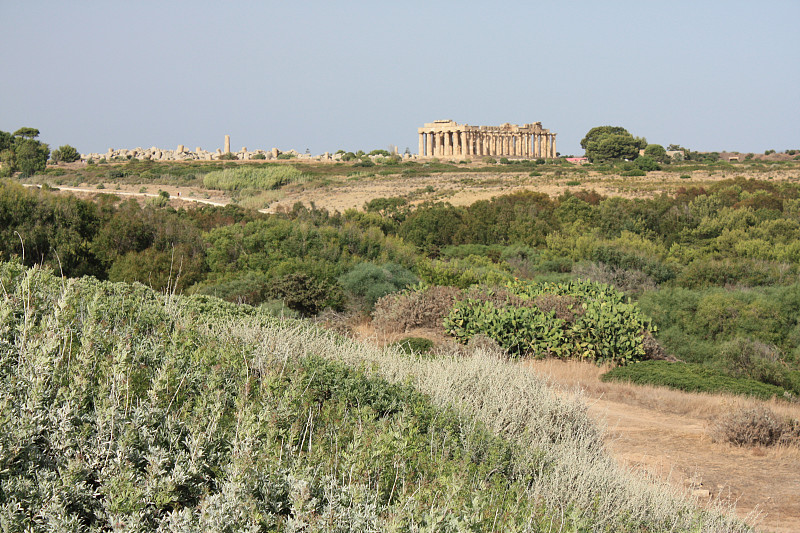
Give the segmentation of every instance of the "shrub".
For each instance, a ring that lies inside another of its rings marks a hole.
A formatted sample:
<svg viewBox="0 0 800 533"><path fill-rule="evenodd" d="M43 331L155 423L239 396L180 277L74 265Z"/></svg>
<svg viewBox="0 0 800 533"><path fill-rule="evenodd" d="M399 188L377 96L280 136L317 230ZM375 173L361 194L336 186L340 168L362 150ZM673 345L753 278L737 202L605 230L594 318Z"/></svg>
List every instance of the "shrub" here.
<svg viewBox="0 0 800 533"><path fill-rule="evenodd" d="M513 279L508 265L495 264L488 257L470 256L464 259L455 259L447 261L441 260L425 260L418 262L417 271L421 279L427 283L434 285L450 286L465 289L473 285L484 283L491 285L504 283Z"/></svg>
<svg viewBox="0 0 800 533"><path fill-rule="evenodd" d="M251 271L249 272L239 273L231 277L224 278L213 282L207 282L200 286L193 287L193 293L214 296L233 303L242 304L257 305L264 301L266 297L269 280L261 273Z"/></svg>
<svg viewBox="0 0 800 533"><path fill-rule="evenodd" d="M262 153L256 153L258 154L254 154L251 159L256 160L264 160L266 159L266 155Z"/></svg>
<svg viewBox="0 0 800 533"><path fill-rule="evenodd" d="M584 281L559 284L522 282L509 283L500 291L488 289L485 296L470 297L476 292L469 293L466 299L457 302L444 321L445 329L464 343L477 333L487 335L511 353L517 355L572 357L623 364L644 358L643 335L650 327L635 305L623 302L623 295L606 285Z"/></svg>
<svg viewBox="0 0 800 533"><path fill-rule="evenodd" d="M51 153L51 159L55 162L62 162L69 163L74 162L80 159L80 153L73 147L69 145L62 145L56 150Z"/></svg>
<svg viewBox="0 0 800 533"><path fill-rule="evenodd" d="M601 381L619 381L645 385L664 386L689 392L724 393L753 396L762 399L769 399L773 397L785 397L785 390L780 387L763 383L747 378L736 378L704 365L697 363L676 363L665 361L654 361L650 360L612 369L601 376Z"/></svg>
<svg viewBox="0 0 800 533"><path fill-rule="evenodd" d="M435 346L432 340L420 337L407 337L393 344L404 353L409 354L424 354L429 352Z"/></svg>
<svg viewBox="0 0 800 533"><path fill-rule="evenodd" d="M442 328L443 320L452 308L455 301L460 295L461 291L455 287L429 286L429 287L410 289L397 293L385 295L376 302L372 316L375 327L384 331L407 331L412 328Z"/></svg>
<svg viewBox="0 0 800 533"><path fill-rule="evenodd" d="M753 408L744 408L731 412L717 420L711 432L713 441L728 442L738 446L769 446L778 443L784 431L784 425L772 411L765 407L757 407Z"/></svg>
<svg viewBox="0 0 800 533"><path fill-rule="evenodd" d="M282 300L286 306L306 316L315 315L326 307L341 308L343 304L343 295L339 287L323 279L304 272L293 272L282 276L269 282L266 293L269 297Z"/></svg>
<svg viewBox="0 0 800 533"><path fill-rule="evenodd" d="M572 267L572 271L576 277L588 279L592 281L609 284L618 290L627 294L633 295L637 295L645 291L656 289L657 285L652 278L640 270L636 269L625 269L614 266L608 265L602 262L595 262L591 263L581 263Z"/></svg>
<svg viewBox="0 0 800 533"><path fill-rule="evenodd" d="M632 177L637 177L646 176L646 171L639 169L632 169L634 170L623 171L620 175Z"/></svg>
<svg viewBox="0 0 800 533"><path fill-rule="evenodd" d="M723 344L711 364L722 371L736 377L744 377L778 386L800 395L800 372L791 370L782 360L782 354L775 346L745 338L737 338Z"/></svg>
<svg viewBox="0 0 800 533"><path fill-rule="evenodd" d="M416 276L409 270L397 264L389 263L380 266L367 262L362 262L353 267L350 271L340 277L339 282L345 290L362 301L365 307L370 311L380 298L386 295L403 289L419 281Z"/></svg>
<svg viewBox="0 0 800 533"><path fill-rule="evenodd" d="M399 357L396 349L381 349L348 341L305 322L279 322L248 306L235 306L210 297L161 296L139 285L101 283L91 279L69 280L7 264L0 266L3 304L0 308L0 358L3 428L0 439L6 462L0 482L4 499L3 524L10 531L37 529L102 531L123 527L140 531L393 531L401 524L424 524L428 530L481 531L607 530L612 531L751 531L736 518L713 509L698 509L691 500L620 467L606 452L603 439L579 397L551 390L539 376L496 358L474 353L460 359Z"/></svg>
<svg viewBox="0 0 800 533"><path fill-rule="evenodd" d="M203 183L206 188L225 190L240 190L249 188L265 190L279 188L284 185L299 180L302 173L293 166L278 164L269 164L262 166L242 166L210 172L203 177Z"/></svg>

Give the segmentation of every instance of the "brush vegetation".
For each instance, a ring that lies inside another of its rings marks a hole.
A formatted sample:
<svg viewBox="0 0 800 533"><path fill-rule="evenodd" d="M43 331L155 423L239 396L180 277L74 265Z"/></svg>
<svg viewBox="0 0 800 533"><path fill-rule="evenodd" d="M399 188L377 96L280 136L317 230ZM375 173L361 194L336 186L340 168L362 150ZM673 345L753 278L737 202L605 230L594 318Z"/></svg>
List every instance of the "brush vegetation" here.
<svg viewBox="0 0 800 533"><path fill-rule="evenodd" d="M417 358L389 349L362 346L298 321L281 322L248 306L238 306L212 298L157 294L143 285L57 277L39 268L27 269L17 263L2 263L0 313L0 520L7 530L44 531L487 531L593 530L620 531L749 531L747 526L718 509L700 510L691 501L620 468L604 451L601 431L591 424L580 398L557 395L531 373L478 352L462 358Z"/></svg>
<svg viewBox="0 0 800 533"><path fill-rule="evenodd" d="M362 211L333 212L300 205L271 216L235 207L176 210L166 205L142 205L107 194L92 202L43 190L26 190L9 180L0 183L0 257L20 259L25 265L44 264L67 276L92 275L109 281L138 281L163 291L173 279L178 293L215 295L232 302L258 305L279 302L301 316L315 315L329 309L361 316L373 308L378 321L393 315L397 328L421 321L441 330L456 301L448 309L416 295L403 299L404 314L393 312L379 300L418 281L450 290L470 291L477 285L502 288L515 281L562 284L585 278L624 293L648 327L641 341L648 357L671 358L702 365L733 378L748 378L800 395L800 218L800 186L793 177L778 181L736 178L675 189L675 194L633 199L605 197L593 191L571 191L554 198L527 190L461 206L431 201L413 207L405 198L372 199ZM574 340L540 343L530 350L532 335L515 346L496 333L478 330L515 353L581 353ZM619 346L592 342L597 359L627 362L642 355L638 346ZM188 181L192 167L199 173L249 168L254 172L264 164L226 166L218 163L178 165ZM475 312L471 324L486 322L490 314L534 313L525 323L541 322L541 315L529 309L487 309ZM104 172L159 172L167 168L138 162L104 167ZM693 162L680 171L734 171L736 165ZM753 162L746 168L792 172L797 162ZM293 168L306 175L307 169L293 162L291 166L272 164L263 168ZM510 163L503 168L532 164L543 170L558 164ZM574 324L567 321L560 330L567 340ZM457 334L466 342L471 333Z"/></svg>
<svg viewBox="0 0 800 533"><path fill-rule="evenodd" d="M253 166L249 165L212 171L204 175L203 180L204 186L211 189L218 189L232 191L237 191L245 189L272 190L301 179L302 173L293 166L285 165L267 165Z"/></svg>

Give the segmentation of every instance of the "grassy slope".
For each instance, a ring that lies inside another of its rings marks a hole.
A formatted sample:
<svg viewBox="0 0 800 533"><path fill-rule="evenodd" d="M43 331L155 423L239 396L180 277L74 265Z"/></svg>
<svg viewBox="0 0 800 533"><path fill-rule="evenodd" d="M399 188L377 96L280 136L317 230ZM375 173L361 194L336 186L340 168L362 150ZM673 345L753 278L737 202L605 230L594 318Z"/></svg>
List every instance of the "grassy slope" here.
<svg viewBox="0 0 800 533"><path fill-rule="evenodd" d="M253 310L207 299L159 296L143 286L60 279L38 269L25 270L14 264L0 264L0 523L11 529L53 530L214 531L435 531L623 530L748 530L729 515L697 510L691 502L620 469L604 452L600 433L589 421L580 398L558 398L534 375L480 353L466 359L419 360L346 341L299 322L280 323Z"/></svg>

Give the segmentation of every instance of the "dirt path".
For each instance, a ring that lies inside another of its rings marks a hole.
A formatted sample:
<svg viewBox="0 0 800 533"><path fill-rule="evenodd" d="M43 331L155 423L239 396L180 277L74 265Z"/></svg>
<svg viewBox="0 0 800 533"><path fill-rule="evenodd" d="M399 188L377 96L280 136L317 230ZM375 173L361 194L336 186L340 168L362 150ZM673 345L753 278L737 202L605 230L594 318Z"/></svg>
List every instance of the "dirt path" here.
<svg viewBox="0 0 800 533"><path fill-rule="evenodd" d="M762 402L727 396L692 394L655 387L641 387L625 384L603 383L598 380L602 370L593 365L576 363L534 362L528 365L554 383L570 389L581 388L590 407L590 415L607 426L607 443L610 451L621 463L646 472L696 495L701 504L716 498L735 504L737 514L745 519L752 513L760 515L757 521L760 530L785 533L800 531L800 449L776 447L739 447L711 441L708 430L715 418L733 409ZM798 418L800 414L800 405L766 403L776 414Z"/></svg>
<svg viewBox="0 0 800 533"><path fill-rule="evenodd" d="M615 401L595 400L589 412L599 419L605 420L609 427L608 442L611 452L623 463L656 475L670 482L701 494L699 500L709 500L702 491L708 490L711 496L735 503L738 514L744 517L754 511L763 513L759 525L767 531L793 532L800 531L800 463L791 454L757 448L742 448L721 444L712 443L706 433L707 421L699 419L650 410Z"/></svg>

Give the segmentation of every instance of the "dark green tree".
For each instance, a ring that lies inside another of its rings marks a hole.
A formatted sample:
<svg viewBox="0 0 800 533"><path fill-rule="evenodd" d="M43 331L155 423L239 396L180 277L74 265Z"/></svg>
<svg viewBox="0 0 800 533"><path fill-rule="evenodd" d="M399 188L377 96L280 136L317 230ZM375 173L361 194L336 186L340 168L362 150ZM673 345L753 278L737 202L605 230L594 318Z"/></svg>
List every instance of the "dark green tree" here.
<svg viewBox="0 0 800 533"><path fill-rule="evenodd" d="M666 151L662 145L656 144L648 144L645 148L644 155L650 157L656 161L661 162L665 162L667 157Z"/></svg>
<svg viewBox="0 0 800 533"><path fill-rule="evenodd" d="M653 158L647 155L645 155L636 159L635 163L638 168L644 171L651 171L660 170L661 168L657 161Z"/></svg>
<svg viewBox="0 0 800 533"><path fill-rule="evenodd" d="M24 139L28 139L32 140L39 136L39 130L35 128L27 127L22 127L15 131L13 135L15 137Z"/></svg>
<svg viewBox="0 0 800 533"><path fill-rule="evenodd" d="M32 139L26 138L18 138L15 144L14 150L16 161L16 167L25 177L33 175L37 171L44 170L50 153L48 145Z"/></svg>
<svg viewBox="0 0 800 533"><path fill-rule="evenodd" d="M639 154L639 150L644 149L647 145L646 139L632 136L625 128L614 126L599 126L591 129L581 141L581 146L585 151L586 156L592 161L601 161L619 159L635 159Z"/></svg>
<svg viewBox="0 0 800 533"><path fill-rule="evenodd" d="M56 163L61 162L70 163L76 161L80 159L80 153L73 147L69 145L64 145L53 151L51 155L51 160Z"/></svg>
<svg viewBox="0 0 800 533"><path fill-rule="evenodd" d="M9 133L4 131L0 131L0 152L10 149L13 145L13 136Z"/></svg>

